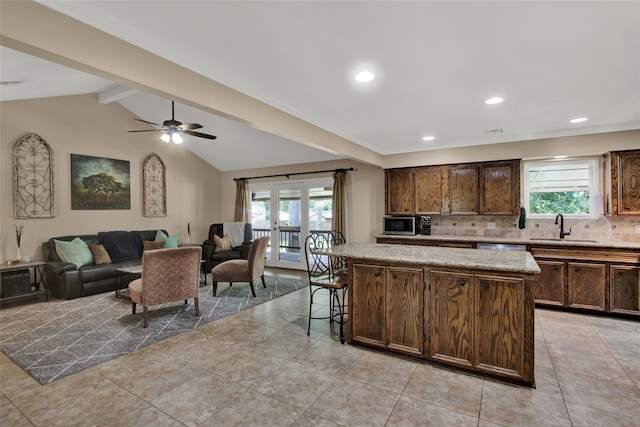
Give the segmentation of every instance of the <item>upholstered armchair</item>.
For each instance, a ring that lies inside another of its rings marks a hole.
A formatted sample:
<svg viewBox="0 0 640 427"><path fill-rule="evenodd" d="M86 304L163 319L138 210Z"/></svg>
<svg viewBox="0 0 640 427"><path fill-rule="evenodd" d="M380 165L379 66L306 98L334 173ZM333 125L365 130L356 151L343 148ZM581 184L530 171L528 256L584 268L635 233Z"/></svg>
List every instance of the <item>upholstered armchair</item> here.
<svg viewBox="0 0 640 427"><path fill-rule="evenodd" d="M264 288L266 288L264 276L264 271L266 250L269 242L269 237L265 236L257 239L252 243L247 260L237 259L229 260L219 264L213 268L211 272L212 278L213 296L217 295L217 286L218 282L229 282L231 287L234 282L249 282L253 297L256 297L255 284L260 277Z"/></svg>
<svg viewBox="0 0 640 427"><path fill-rule="evenodd" d="M208 239L204 241L202 246L203 254L202 259L205 261L204 270L208 272L217 265L223 262L234 259L247 259L253 238L252 224L248 223L236 223L215 223L210 226ZM218 243L228 234L231 239L231 247L224 248Z"/></svg>
<svg viewBox="0 0 640 427"><path fill-rule="evenodd" d="M199 317L199 302L198 293L200 277L200 265L202 249L198 246L187 246L177 248L150 250L144 251L142 257L142 271L141 278L130 282L128 286L132 302L132 313L136 314L136 304L143 305L144 328L148 328L148 307L175 301L184 300L186 305L188 298L194 298L195 315Z"/></svg>

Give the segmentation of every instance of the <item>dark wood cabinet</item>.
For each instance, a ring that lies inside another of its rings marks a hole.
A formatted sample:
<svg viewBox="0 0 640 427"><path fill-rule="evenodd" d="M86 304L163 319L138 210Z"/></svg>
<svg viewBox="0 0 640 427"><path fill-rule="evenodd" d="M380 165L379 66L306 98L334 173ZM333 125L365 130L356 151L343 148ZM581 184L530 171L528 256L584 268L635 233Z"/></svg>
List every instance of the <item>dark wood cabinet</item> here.
<svg viewBox="0 0 640 427"><path fill-rule="evenodd" d="M568 303L569 307L587 309L601 311L605 311L606 296L606 292L605 288L606 284L606 268L604 263L587 263L569 262L567 265Z"/></svg>
<svg viewBox="0 0 640 427"><path fill-rule="evenodd" d="M619 265L612 265L610 269L610 290L611 312L630 314L640 314L640 267L636 267Z"/></svg>
<svg viewBox="0 0 640 427"><path fill-rule="evenodd" d="M481 165L480 171L481 179L480 191L481 195L480 200L480 213L490 215L519 214L520 206L520 161L507 161L501 162L485 163Z"/></svg>
<svg viewBox="0 0 640 427"><path fill-rule="evenodd" d="M450 167L449 172L449 208L448 213L454 215L474 215L479 214L479 202L478 198L479 182L479 166L475 164L467 165L455 165Z"/></svg>
<svg viewBox="0 0 640 427"><path fill-rule="evenodd" d="M370 345L381 347L386 346L385 327L385 297L384 290L385 271L383 266L354 264L352 270L352 276L349 281L349 325L351 332L351 339Z"/></svg>
<svg viewBox="0 0 640 427"><path fill-rule="evenodd" d="M414 215L415 201L414 168L405 168L403 169L394 169L385 171L386 191L386 207L385 211L387 215L399 215L404 214L409 215Z"/></svg>
<svg viewBox="0 0 640 427"><path fill-rule="evenodd" d="M566 262L542 260L538 259L537 263L542 272L534 279L533 286L533 294L537 303L561 306L565 305L565 289L566 285L565 278L566 277L565 268Z"/></svg>
<svg viewBox="0 0 640 427"><path fill-rule="evenodd" d="M469 367L473 365L473 344L472 340L473 330L473 318L474 314L472 288L473 275L467 274L460 274L438 271L430 271L430 293L431 309L429 315L430 331L427 331L431 357L436 360L462 367Z"/></svg>
<svg viewBox="0 0 640 427"><path fill-rule="evenodd" d="M640 215L640 149L635 151L611 152L611 194L612 196L611 205L613 215Z"/></svg>
<svg viewBox="0 0 640 427"><path fill-rule="evenodd" d="M525 280L517 278L508 278L483 275L476 275L475 294L477 315L475 323L475 364L478 369L489 374L508 376L522 381L527 373L532 371L533 363L533 327L526 320L533 316L533 300L528 293Z"/></svg>
<svg viewBox="0 0 640 427"><path fill-rule="evenodd" d="M415 169L415 213L421 215L434 215L441 214L443 210L443 196L442 192L443 186L443 173L444 167L440 166L432 166L428 167L420 167Z"/></svg>
<svg viewBox="0 0 640 427"><path fill-rule="evenodd" d="M349 262L349 340L355 344L361 344L396 353L428 360L474 372L481 373L528 385L533 384L534 304L531 292L533 275L521 273L430 267L426 259L424 265L391 261L383 262L358 258Z"/></svg>
<svg viewBox="0 0 640 427"><path fill-rule="evenodd" d="M386 267L385 296L386 322L386 344L388 348L405 353L417 355L422 355L424 346L424 289L423 270L414 268Z"/></svg>
<svg viewBox="0 0 640 427"><path fill-rule="evenodd" d="M503 161L393 169L385 170L385 214L390 215L476 215L481 214L494 215L519 214L520 204L520 160Z"/></svg>

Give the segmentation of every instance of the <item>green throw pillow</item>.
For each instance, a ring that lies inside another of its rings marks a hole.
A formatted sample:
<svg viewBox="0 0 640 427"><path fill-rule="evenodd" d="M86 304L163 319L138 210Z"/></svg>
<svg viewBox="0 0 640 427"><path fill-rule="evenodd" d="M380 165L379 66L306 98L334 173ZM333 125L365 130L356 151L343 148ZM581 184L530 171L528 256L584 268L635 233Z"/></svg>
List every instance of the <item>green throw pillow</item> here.
<svg viewBox="0 0 640 427"><path fill-rule="evenodd" d="M93 256L91 251L87 244L83 240L77 237L70 242L58 240L54 239L56 251L61 260L67 262L75 264L79 268L85 265L93 263Z"/></svg>
<svg viewBox="0 0 640 427"><path fill-rule="evenodd" d="M155 241L164 241L165 243L164 248L176 248L179 246L180 238L180 234L177 234L172 236L168 236L163 232L159 229L156 234Z"/></svg>

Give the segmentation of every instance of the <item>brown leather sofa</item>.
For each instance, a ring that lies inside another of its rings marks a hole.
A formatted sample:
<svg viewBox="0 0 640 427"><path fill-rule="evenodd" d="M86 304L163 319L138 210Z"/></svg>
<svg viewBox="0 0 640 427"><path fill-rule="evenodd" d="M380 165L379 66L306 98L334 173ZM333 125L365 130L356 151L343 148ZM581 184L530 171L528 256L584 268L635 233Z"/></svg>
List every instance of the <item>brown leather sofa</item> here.
<svg viewBox="0 0 640 427"><path fill-rule="evenodd" d="M71 241L79 236L86 244L102 244L104 233L88 235L78 235L54 237L42 244L46 264L44 279L47 289L56 297L62 299L72 299L116 290L121 286L126 289L129 282L136 278L131 275L122 276L116 272L116 268L142 264L141 260L143 249L143 240L154 240L158 230L149 230L122 232L130 234L130 240L126 243L130 245L129 254L113 258L112 263L99 265L93 264L85 265L79 268L74 264L62 261L58 255L54 240ZM161 230L166 234L166 230Z"/></svg>
<svg viewBox="0 0 640 427"><path fill-rule="evenodd" d="M210 272L213 267L225 261L233 259L248 259L249 252L253 238L253 232L251 223L245 223L244 230L244 238L242 244L227 251L215 252L216 246L214 240L214 235L220 237L224 237L223 223L215 223L210 226L209 233L209 238L203 242L202 249L202 258L205 262L204 269L205 272Z"/></svg>

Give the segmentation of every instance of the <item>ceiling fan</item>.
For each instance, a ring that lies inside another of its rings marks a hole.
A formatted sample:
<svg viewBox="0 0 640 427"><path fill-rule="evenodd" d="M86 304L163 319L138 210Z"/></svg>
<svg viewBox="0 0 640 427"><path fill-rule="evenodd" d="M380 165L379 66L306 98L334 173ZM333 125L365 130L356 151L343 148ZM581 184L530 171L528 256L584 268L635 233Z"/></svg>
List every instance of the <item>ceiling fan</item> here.
<svg viewBox="0 0 640 427"><path fill-rule="evenodd" d="M194 131L194 129L199 129L203 127L202 125L195 123L185 123L175 120L174 115L174 101L171 102L172 108L172 116L170 120L165 120L161 125L141 119L135 118L135 120L149 124L158 127L157 129L137 130L132 130L127 132L151 132L158 131L163 132L161 139L168 143L172 141L176 144L180 144L184 142L180 134L184 134L209 139L213 140L217 138L216 136Z"/></svg>

